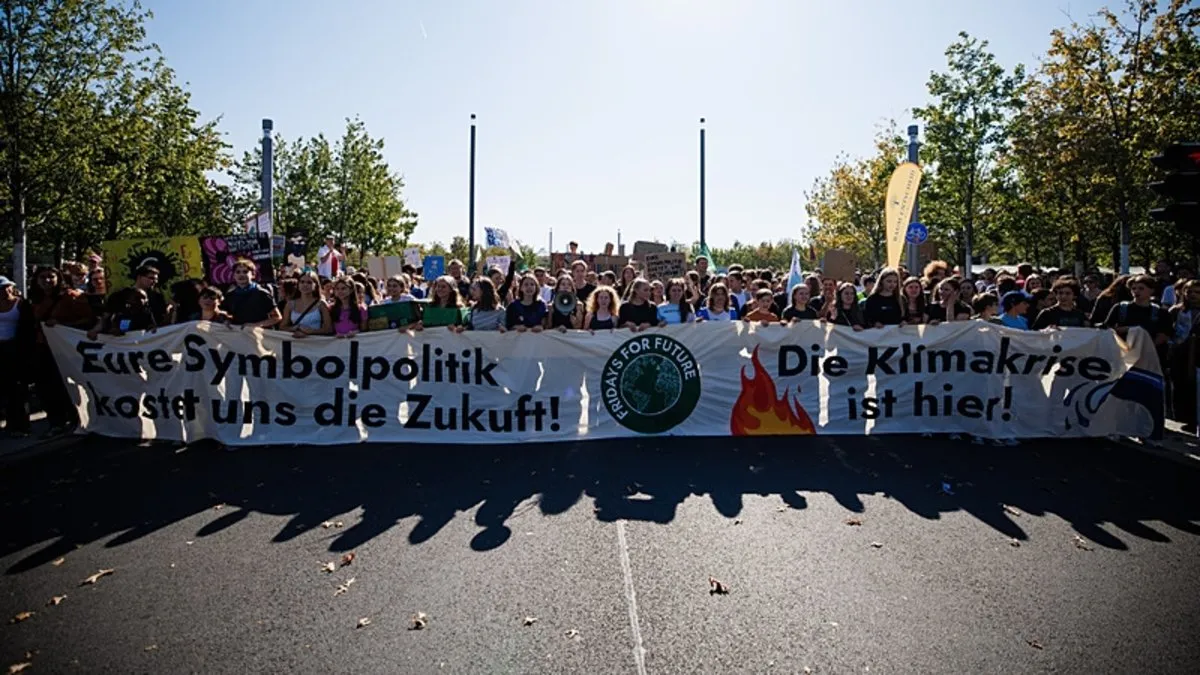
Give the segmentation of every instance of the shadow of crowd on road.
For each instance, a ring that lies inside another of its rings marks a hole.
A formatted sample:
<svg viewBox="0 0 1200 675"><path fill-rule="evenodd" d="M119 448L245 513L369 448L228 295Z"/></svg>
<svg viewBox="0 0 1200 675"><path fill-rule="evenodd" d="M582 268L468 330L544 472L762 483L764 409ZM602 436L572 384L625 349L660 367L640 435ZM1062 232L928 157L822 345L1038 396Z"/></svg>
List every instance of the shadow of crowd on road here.
<svg viewBox="0 0 1200 675"><path fill-rule="evenodd" d="M828 493L850 512L863 512L862 494L885 494L927 520L961 509L1008 537L1024 540L1027 534L1003 507L1009 505L1031 516L1053 514L1071 523L1079 534L1107 548L1126 549L1125 542L1099 526L1108 522L1130 536L1163 542L1171 539L1145 522L1158 521L1190 534L1200 534L1200 501L1193 497L1200 472L1099 439L1031 442L1014 448L993 448L940 438L888 437L652 438L518 446L365 445L330 447L263 447L222 451L202 442L181 451L162 445L140 448L132 442L90 437L71 449L10 467L0 479L0 498L10 524L0 542L4 556L44 544L8 568L11 575L45 564L81 545L105 539L109 548L133 541L223 502L228 510L196 534L203 537L234 526L253 512L291 516L273 541L287 541L361 506L362 520L348 523L331 542L331 551L350 551L412 517L419 519L406 536L414 546L429 540L457 516L478 507L473 518L481 529L471 542L472 550L487 551L503 545L511 534L505 522L532 497L543 514L564 513L586 497L592 500L596 519L670 523L679 504L692 495L705 495L725 518L739 516L745 495L778 495L790 508L806 509L805 493Z"/></svg>

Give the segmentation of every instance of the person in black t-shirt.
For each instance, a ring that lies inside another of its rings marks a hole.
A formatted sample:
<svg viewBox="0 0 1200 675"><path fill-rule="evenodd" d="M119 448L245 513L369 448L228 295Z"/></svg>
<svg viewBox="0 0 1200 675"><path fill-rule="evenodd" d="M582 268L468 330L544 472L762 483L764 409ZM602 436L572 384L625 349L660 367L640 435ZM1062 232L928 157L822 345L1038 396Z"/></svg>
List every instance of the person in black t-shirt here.
<svg viewBox="0 0 1200 675"><path fill-rule="evenodd" d="M629 328L635 332L658 325L657 309L650 301L650 284L644 278L638 278L633 282L629 299L621 304L618 315L618 328Z"/></svg>
<svg viewBox="0 0 1200 675"><path fill-rule="evenodd" d="M1056 304L1039 312L1032 326L1033 331L1053 327L1091 327L1088 317L1077 304L1081 289L1079 284L1074 279L1062 278L1053 284L1051 291L1056 299Z"/></svg>
<svg viewBox="0 0 1200 675"><path fill-rule="evenodd" d="M791 304L783 310L782 321L813 320L818 319L818 313L812 308L812 301L809 287L804 282L794 286L791 290Z"/></svg>
<svg viewBox="0 0 1200 675"><path fill-rule="evenodd" d="M143 265L135 273L135 287L143 291L147 297L147 306L154 319L155 325L165 325L168 317L169 307L164 295L155 288L160 276L159 270L151 265Z"/></svg>
<svg viewBox="0 0 1200 675"><path fill-rule="evenodd" d="M900 279L897 270L893 268L885 268L880 274L875 287L864 303L863 310L864 315L863 319L867 327L880 328L891 325L899 325L903 319L903 312L898 296Z"/></svg>
<svg viewBox="0 0 1200 675"><path fill-rule="evenodd" d="M1158 347L1166 345L1172 332L1168 312L1152 301L1155 288L1153 278L1145 274L1132 277L1127 284L1134 298L1132 302L1123 302L1113 306L1104 323L1105 327L1113 328L1123 338L1127 338L1128 328L1136 326L1145 329L1151 336Z"/></svg>
<svg viewBox="0 0 1200 675"><path fill-rule="evenodd" d="M575 286L577 298L578 302L585 306L590 295L594 291L596 286L587 281L588 264L582 260L576 260L571 265L571 272L572 280Z"/></svg>
<svg viewBox="0 0 1200 675"><path fill-rule="evenodd" d="M952 321L964 321L970 319L972 308L959 300L959 281L953 277L948 277L939 281L934 291L934 300L924 309L930 324Z"/></svg>
<svg viewBox="0 0 1200 675"><path fill-rule="evenodd" d="M271 293L253 282L254 268L252 262L240 261L234 265L233 274L235 284L226 295L221 308L232 316L232 324L256 328L268 328L278 324L282 317Z"/></svg>

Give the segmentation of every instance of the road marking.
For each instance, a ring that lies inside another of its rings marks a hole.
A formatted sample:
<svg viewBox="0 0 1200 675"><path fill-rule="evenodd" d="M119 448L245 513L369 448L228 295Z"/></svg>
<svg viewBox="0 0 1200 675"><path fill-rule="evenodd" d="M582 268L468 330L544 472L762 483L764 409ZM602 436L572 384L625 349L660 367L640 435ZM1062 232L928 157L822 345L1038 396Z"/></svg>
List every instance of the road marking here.
<svg viewBox="0 0 1200 675"><path fill-rule="evenodd" d="M645 652L641 635L637 606L636 595L634 588L624 520L617 520L617 529L620 560L623 572L625 589L630 621L634 642L633 652L638 675L646 675L647 671L645 665Z"/></svg>

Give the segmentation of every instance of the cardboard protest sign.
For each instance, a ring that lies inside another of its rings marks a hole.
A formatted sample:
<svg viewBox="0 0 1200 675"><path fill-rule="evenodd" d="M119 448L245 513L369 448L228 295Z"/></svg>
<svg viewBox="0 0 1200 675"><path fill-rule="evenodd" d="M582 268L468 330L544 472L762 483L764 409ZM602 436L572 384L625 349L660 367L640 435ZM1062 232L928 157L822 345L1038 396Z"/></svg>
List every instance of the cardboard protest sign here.
<svg viewBox="0 0 1200 675"><path fill-rule="evenodd" d="M421 267L422 261L421 249L418 247L407 247L404 252L404 258L405 264L410 265L415 268Z"/></svg>
<svg viewBox="0 0 1200 675"><path fill-rule="evenodd" d="M398 275L403 274L403 265L400 256L386 256L384 259L384 273L387 278Z"/></svg>
<svg viewBox="0 0 1200 675"><path fill-rule="evenodd" d="M852 253L841 249L829 249L825 251L822 270L824 277L846 282L854 282L857 269L856 258Z"/></svg>
<svg viewBox="0 0 1200 675"><path fill-rule="evenodd" d="M379 279L383 279L388 278L385 262L383 258L378 256L368 256L364 261L369 275Z"/></svg>
<svg viewBox="0 0 1200 675"><path fill-rule="evenodd" d="M203 265L199 240L195 237L174 237L119 240L103 242L101 248L109 292L132 286L136 277L136 270L143 265L151 265L159 270L159 288L169 289L171 284L189 278L203 278Z"/></svg>
<svg viewBox="0 0 1200 675"><path fill-rule="evenodd" d="M233 267L239 261L253 262L257 268L253 280L260 283L274 283L274 267L272 263L270 235L261 234L243 234L218 236L201 237L200 241L205 279L210 283L220 286L227 286L233 284Z"/></svg>
<svg viewBox="0 0 1200 675"><path fill-rule="evenodd" d="M684 253L676 252L650 253L645 256L646 275L648 279L654 280L656 279L665 281L673 278L682 277L686 272L686 257Z"/></svg>
<svg viewBox="0 0 1200 675"><path fill-rule="evenodd" d="M594 268L597 272L613 271L618 273L628 264L629 260L626 256L608 255L598 255L593 258Z"/></svg>
<svg viewBox="0 0 1200 675"><path fill-rule="evenodd" d="M669 247L665 244L655 242L641 241L637 241L634 245L632 258L636 261L642 261L647 254L658 253L665 253L669 251Z"/></svg>

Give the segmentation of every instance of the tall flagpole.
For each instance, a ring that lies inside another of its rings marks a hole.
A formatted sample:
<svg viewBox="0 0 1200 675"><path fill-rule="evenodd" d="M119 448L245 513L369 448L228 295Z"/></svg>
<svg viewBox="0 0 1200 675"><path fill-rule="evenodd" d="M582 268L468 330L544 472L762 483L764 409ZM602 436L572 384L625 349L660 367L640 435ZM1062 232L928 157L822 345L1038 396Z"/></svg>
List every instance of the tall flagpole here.
<svg viewBox="0 0 1200 675"><path fill-rule="evenodd" d="M700 118L700 160L699 164L700 176L699 192L700 206L699 212L700 242L702 250L706 245L705 226L705 138L705 118Z"/></svg>

